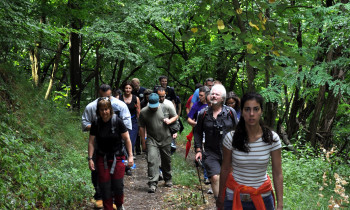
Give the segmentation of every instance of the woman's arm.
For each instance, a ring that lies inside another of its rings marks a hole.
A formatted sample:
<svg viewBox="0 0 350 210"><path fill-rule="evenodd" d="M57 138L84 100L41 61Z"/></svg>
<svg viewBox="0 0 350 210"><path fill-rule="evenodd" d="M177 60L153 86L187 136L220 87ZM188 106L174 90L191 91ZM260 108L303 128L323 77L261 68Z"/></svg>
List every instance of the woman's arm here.
<svg viewBox="0 0 350 210"><path fill-rule="evenodd" d="M198 123L196 121L188 117L187 121L192 127L196 127L194 126Z"/></svg>
<svg viewBox="0 0 350 210"><path fill-rule="evenodd" d="M137 104L136 111L137 117L138 119L140 114L141 108L140 110L141 105L140 107L140 101L138 97L136 97L137 99Z"/></svg>
<svg viewBox="0 0 350 210"><path fill-rule="evenodd" d="M88 157L91 158L93 157L94 149L94 142L95 136L91 135L89 136L88 151ZM90 170L94 171L95 169L94 163L92 159L90 159L89 162L89 166Z"/></svg>
<svg viewBox="0 0 350 210"><path fill-rule="evenodd" d="M225 147L223 147L223 161L221 167L220 175L219 190L218 198L216 204L217 208L222 209L223 207L224 201L224 197L223 195L226 183L226 181L230 172L231 172L232 166L232 151L228 149Z"/></svg>
<svg viewBox="0 0 350 210"><path fill-rule="evenodd" d="M125 142L125 144L128 154L128 166L133 166L134 162L133 158L132 147L130 137L128 131L125 132L120 135Z"/></svg>
<svg viewBox="0 0 350 210"><path fill-rule="evenodd" d="M283 179L282 168L281 153L281 149L278 149L271 152L272 166L272 171L274 186L276 192L277 202L277 208L275 209L279 210L283 209Z"/></svg>

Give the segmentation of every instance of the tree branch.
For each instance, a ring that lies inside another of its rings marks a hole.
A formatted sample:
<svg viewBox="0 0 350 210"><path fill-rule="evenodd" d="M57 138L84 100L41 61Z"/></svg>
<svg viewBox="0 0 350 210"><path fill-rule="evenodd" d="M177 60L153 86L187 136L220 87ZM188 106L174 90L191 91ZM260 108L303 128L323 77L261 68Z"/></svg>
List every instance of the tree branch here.
<svg viewBox="0 0 350 210"><path fill-rule="evenodd" d="M174 80L175 81L180 85L184 87L186 87L194 91L194 89L188 85L186 84L181 83L171 72L167 70L167 67L161 66L157 66L157 68L161 68L165 70Z"/></svg>
<svg viewBox="0 0 350 210"><path fill-rule="evenodd" d="M168 41L172 43L174 47L175 47L185 60L187 60L187 56L185 55L184 54L181 50L179 46L174 42L176 41L173 41L170 37L165 34L165 32L164 32L154 24L153 23L149 24L155 29L161 33Z"/></svg>

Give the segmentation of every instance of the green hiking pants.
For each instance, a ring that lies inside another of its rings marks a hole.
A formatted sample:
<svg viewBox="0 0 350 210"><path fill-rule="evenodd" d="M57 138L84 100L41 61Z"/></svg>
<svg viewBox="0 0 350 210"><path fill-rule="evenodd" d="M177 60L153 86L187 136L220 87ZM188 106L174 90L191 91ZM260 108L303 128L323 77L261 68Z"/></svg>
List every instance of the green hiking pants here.
<svg viewBox="0 0 350 210"><path fill-rule="evenodd" d="M160 144L156 141L151 139L147 139L146 143L147 145L147 154L148 170L149 186L154 185L156 186L158 182L160 173L158 168L161 168L163 175L165 181L171 180L172 177L171 172L171 146L170 141L168 144L162 145Z"/></svg>

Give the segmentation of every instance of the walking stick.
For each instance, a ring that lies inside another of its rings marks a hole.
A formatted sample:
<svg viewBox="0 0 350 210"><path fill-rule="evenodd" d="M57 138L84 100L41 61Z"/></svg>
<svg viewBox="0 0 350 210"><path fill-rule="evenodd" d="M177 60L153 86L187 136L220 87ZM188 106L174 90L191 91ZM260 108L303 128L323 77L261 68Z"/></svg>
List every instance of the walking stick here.
<svg viewBox="0 0 350 210"><path fill-rule="evenodd" d="M200 159L196 160L195 159L196 169L197 167L197 172L200 184L200 187L202 194L203 203L206 203L204 196L203 190L202 186L201 181L199 170L198 166L199 167L200 164L202 167L202 163Z"/></svg>

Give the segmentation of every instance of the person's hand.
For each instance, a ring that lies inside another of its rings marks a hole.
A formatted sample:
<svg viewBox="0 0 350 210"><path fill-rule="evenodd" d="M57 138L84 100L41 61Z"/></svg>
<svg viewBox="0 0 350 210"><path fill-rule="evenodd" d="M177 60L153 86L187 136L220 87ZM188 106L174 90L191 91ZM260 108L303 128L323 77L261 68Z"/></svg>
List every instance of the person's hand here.
<svg viewBox="0 0 350 210"><path fill-rule="evenodd" d="M173 135L173 139L176 139L178 135L179 134L175 133Z"/></svg>
<svg viewBox="0 0 350 210"><path fill-rule="evenodd" d="M93 160L89 160L89 167L92 172L93 170L94 172L95 168Z"/></svg>
<svg viewBox="0 0 350 210"><path fill-rule="evenodd" d="M195 156L195 160L198 161L198 160L202 161L202 153L201 152L197 152Z"/></svg>
<svg viewBox="0 0 350 210"><path fill-rule="evenodd" d="M163 120L164 122L165 123L168 125L170 124L170 119L169 118L166 118Z"/></svg>
<svg viewBox="0 0 350 210"><path fill-rule="evenodd" d="M132 155L131 154L128 158L128 166L131 167L134 165L134 160Z"/></svg>

